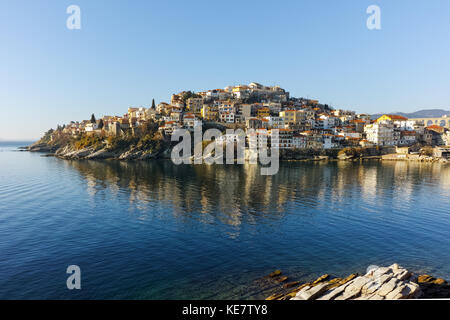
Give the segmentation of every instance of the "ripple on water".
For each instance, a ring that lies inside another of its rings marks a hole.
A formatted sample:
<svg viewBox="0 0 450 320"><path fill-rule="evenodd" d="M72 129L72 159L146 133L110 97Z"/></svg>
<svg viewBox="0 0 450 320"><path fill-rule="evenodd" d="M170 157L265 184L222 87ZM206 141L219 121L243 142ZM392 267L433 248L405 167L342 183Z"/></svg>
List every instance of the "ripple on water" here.
<svg viewBox="0 0 450 320"><path fill-rule="evenodd" d="M398 262L414 270L431 272L437 276L450 278L450 270L449 167L444 165L426 165L410 163L319 164L297 163L281 164L279 173L272 177L260 176L256 166L175 166L170 162L64 161L23 152L3 152L0 162L0 298L144 298L148 299L187 298L211 299L224 298L263 298L270 288L260 282L260 277L280 267L291 279L308 280L325 273L341 276L364 271L368 265ZM84 286L82 292L70 295L65 288L65 269L70 263L82 266Z"/></svg>

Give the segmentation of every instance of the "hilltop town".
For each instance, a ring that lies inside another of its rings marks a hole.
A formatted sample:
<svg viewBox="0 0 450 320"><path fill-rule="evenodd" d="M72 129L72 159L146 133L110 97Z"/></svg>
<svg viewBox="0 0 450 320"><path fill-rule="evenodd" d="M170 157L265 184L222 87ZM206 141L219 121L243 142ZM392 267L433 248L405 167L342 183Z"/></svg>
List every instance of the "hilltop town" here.
<svg viewBox="0 0 450 320"><path fill-rule="evenodd" d="M119 145L124 149L127 140L134 150L139 149L140 153L129 152L121 158L139 158L148 153L145 149L148 145L160 152L169 145L170 137L176 129L184 128L192 131L197 126L235 129L239 128L248 131L252 128L258 134L270 138L274 129L279 130L279 139L271 142L284 151L314 150L318 155L328 150L344 150L347 156L354 154L354 150L377 148L396 148L398 153L408 153L412 150L420 151L425 146L437 146L442 157L447 157L449 153L445 146L450 146L450 117L445 117L438 123L416 119L409 119L402 116L385 114L374 120L367 114L359 114L353 111L336 109L317 100L291 97L288 91L278 86L266 86L254 82L247 85L229 86L222 89L216 89L200 92L184 91L171 96L170 103L162 102L156 105L153 99L151 107L130 107L123 116L106 115L99 119L92 115L91 120L73 121L48 132L34 148L36 150L42 149L43 143L53 147L52 151L65 146L64 152L58 153L82 158L85 153L92 158L113 157L112 149ZM91 152L79 152L89 147ZM235 140L239 137L227 137Z"/></svg>

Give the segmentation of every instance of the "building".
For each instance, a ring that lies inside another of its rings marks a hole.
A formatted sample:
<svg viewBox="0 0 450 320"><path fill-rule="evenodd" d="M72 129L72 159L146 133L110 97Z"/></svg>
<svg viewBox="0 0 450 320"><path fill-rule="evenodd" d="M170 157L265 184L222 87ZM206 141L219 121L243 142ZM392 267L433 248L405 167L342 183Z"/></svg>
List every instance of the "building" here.
<svg viewBox="0 0 450 320"><path fill-rule="evenodd" d="M262 107L257 110L257 117L261 119L266 118L264 117L269 117L270 115L270 109L267 107Z"/></svg>
<svg viewBox="0 0 450 320"><path fill-rule="evenodd" d="M394 127L392 121L388 120L381 120L383 121L378 121L372 124L365 125L364 130L366 137L368 141L380 146L392 146L395 144L394 139Z"/></svg>
<svg viewBox="0 0 450 320"><path fill-rule="evenodd" d="M198 116L200 116L202 112L203 102L203 98L188 98L186 104L186 108L189 112L193 113Z"/></svg>
<svg viewBox="0 0 450 320"><path fill-rule="evenodd" d="M218 107L217 107L213 105L204 104L202 108L201 116L204 120L209 121L218 121L219 117Z"/></svg>
<svg viewBox="0 0 450 320"><path fill-rule="evenodd" d="M307 137L304 135L298 134L294 134L292 140L292 147L296 149L305 149L307 145Z"/></svg>
<svg viewBox="0 0 450 320"><path fill-rule="evenodd" d="M289 126L290 125L295 125L296 123L296 116L297 110L290 109L292 110L285 110L280 112L279 115L283 120L285 125Z"/></svg>
<svg viewBox="0 0 450 320"><path fill-rule="evenodd" d="M263 127L262 124L262 120L254 117L249 117L251 118L246 118L245 123L246 121L246 128L249 129L259 129Z"/></svg>
<svg viewBox="0 0 450 320"><path fill-rule="evenodd" d="M223 112L219 113L219 119L221 122L228 123L235 123L235 114L230 112Z"/></svg>
<svg viewBox="0 0 450 320"><path fill-rule="evenodd" d="M276 128L280 129L281 128L285 128L284 124L284 120L280 117L276 116L269 116L264 118L265 119L268 121L268 126L271 128Z"/></svg>
<svg viewBox="0 0 450 320"><path fill-rule="evenodd" d="M400 133L400 139L398 143L399 146L403 146L412 145L415 143L416 143L416 132L414 131L410 131L402 130L398 132Z"/></svg>
<svg viewBox="0 0 450 320"><path fill-rule="evenodd" d="M426 132L431 135L431 144L434 145L438 146L443 145L445 144L444 140L445 134L446 136L445 128L437 125L432 125L425 128L425 132Z"/></svg>
<svg viewBox="0 0 450 320"><path fill-rule="evenodd" d="M274 131L269 129L269 134L271 137L271 143L272 147L273 147L281 149L292 149L293 147L293 130L289 129L274 129L274 130L278 130L278 139L274 138L273 135Z"/></svg>
<svg viewBox="0 0 450 320"><path fill-rule="evenodd" d="M88 132L92 132L98 129L98 127L97 123L87 123L85 127L85 131Z"/></svg>

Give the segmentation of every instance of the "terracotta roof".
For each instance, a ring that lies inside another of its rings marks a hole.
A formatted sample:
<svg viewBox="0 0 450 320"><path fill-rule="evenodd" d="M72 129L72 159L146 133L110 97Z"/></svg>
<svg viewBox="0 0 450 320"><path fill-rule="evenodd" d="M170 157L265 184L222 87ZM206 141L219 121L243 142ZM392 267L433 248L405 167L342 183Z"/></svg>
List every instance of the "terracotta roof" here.
<svg viewBox="0 0 450 320"><path fill-rule="evenodd" d="M393 120L408 120L408 118L398 115L386 115L388 116Z"/></svg>

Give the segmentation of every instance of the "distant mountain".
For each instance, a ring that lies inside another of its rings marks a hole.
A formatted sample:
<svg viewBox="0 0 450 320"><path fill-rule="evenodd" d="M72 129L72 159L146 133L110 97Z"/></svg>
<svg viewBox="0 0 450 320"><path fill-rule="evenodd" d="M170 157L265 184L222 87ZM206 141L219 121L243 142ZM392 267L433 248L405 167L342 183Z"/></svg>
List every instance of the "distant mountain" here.
<svg viewBox="0 0 450 320"><path fill-rule="evenodd" d="M436 118L441 117L445 115L449 115L450 117L450 111L448 111L441 109L423 109L425 110L421 110L414 112L410 113L396 112L377 114L371 115L371 119L376 119L383 115L384 114L390 114L403 116L407 118Z"/></svg>

